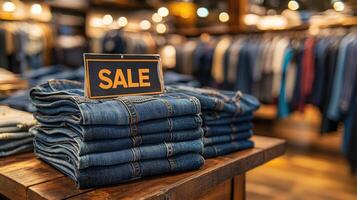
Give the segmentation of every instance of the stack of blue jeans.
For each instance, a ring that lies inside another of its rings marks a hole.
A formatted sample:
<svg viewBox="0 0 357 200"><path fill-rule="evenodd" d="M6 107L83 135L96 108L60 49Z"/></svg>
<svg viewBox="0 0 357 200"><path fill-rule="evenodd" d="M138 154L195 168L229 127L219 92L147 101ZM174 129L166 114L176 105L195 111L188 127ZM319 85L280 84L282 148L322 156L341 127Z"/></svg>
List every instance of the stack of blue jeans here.
<svg viewBox="0 0 357 200"><path fill-rule="evenodd" d="M184 86L171 86L166 88L167 92L173 92L174 93L179 92L198 98L202 107L203 129L205 130L204 137L204 148L203 155L205 158L209 158L227 154L233 152L253 147L254 143L250 139L253 134L252 127L253 113L259 108L260 104L258 100L253 96L236 92L209 89L195 88Z"/></svg>
<svg viewBox="0 0 357 200"><path fill-rule="evenodd" d="M44 84L40 85L31 89L30 94L31 99L37 111L33 114L40 124L30 130L35 136L35 152L40 158L58 169L76 181L80 188L87 188L114 184L147 176L197 169L204 165L204 159L201 155L203 148L203 138L202 120L199 115L201 108L198 99L184 94L174 93L149 96L132 96L101 100L88 99L83 96L83 85L78 82L62 80L52 80Z"/></svg>
<svg viewBox="0 0 357 200"><path fill-rule="evenodd" d="M19 153L31 151L33 148L33 135L27 130L36 123L32 115L32 114L13 109L6 106L0 106L0 157L8 156Z"/></svg>

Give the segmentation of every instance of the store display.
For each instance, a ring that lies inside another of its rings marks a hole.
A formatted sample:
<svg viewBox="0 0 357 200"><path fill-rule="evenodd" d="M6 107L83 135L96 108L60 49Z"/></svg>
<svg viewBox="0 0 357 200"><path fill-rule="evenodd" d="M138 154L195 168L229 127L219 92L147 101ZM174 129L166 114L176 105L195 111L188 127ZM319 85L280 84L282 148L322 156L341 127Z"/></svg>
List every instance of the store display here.
<svg viewBox="0 0 357 200"><path fill-rule="evenodd" d="M210 89L203 89L184 86L173 86L165 88L169 92L180 92L197 98L201 102L203 121L203 127L205 131L204 138L203 137L204 147L203 156L206 158L214 157L253 147L254 143L249 140L253 134L252 130L253 126L252 124L253 112L258 109L260 104L257 99L250 95L242 94L239 90L238 92L222 91Z"/></svg>
<svg viewBox="0 0 357 200"><path fill-rule="evenodd" d="M10 108L6 106L0 106L0 157L8 156L24 152L32 151L33 147L33 135L27 130L33 126L36 122L31 114Z"/></svg>
<svg viewBox="0 0 357 200"><path fill-rule="evenodd" d="M357 41L357 5L354 0L201 0L197 1L157 0L58 0L44 1L0 0L0 199L24 199L28 198L55 199L258 199L357 199L355 176L357 172Z"/></svg>
<svg viewBox="0 0 357 200"><path fill-rule="evenodd" d="M200 154L203 148L202 135L203 137L202 122L197 116L201 111L200 103L196 98L178 93L173 93L151 96L135 96L121 97L105 100L93 100L83 97L83 84L71 81L52 80L47 83L33 88L30 92L31 99L37 110L34 116L41 124L30 131L35 135L35 151L38 156L75 180L83 188L106 185L139 178L144 176L196 169L203 165L204 161ZM156 132L150 133L154 130L145 129L156 124L157 120L165 126L156 127ZM108 174L116 174L112 178L108 178ZM192 123L184 123L189 119ZM103 129L97 133L92 131Z"/></svg>

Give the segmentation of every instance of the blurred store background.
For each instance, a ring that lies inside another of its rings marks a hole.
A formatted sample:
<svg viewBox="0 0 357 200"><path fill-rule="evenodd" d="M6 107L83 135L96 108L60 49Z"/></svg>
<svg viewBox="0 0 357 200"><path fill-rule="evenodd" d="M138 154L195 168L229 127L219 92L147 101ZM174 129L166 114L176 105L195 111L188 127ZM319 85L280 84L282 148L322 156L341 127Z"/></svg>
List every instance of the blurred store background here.
<svg viewBox="0 0 357 200"><path fill-rule="evenodd" d="M286 155L248 173L248 199L357 199L357 179L356 175L357 157L357 61L357 0L74 0L54 0L36 1L0 0L0 103L22 110L33 112L34 110L28 99L28 88L53 78L77 80L83 80L83 52L108 53L160 53L165 74L165 84L187 84L195 86L219 88L229 90L240 90L258 97L263 104L256 115L255 124L255 134L288 139L289 147Z"/></svg>

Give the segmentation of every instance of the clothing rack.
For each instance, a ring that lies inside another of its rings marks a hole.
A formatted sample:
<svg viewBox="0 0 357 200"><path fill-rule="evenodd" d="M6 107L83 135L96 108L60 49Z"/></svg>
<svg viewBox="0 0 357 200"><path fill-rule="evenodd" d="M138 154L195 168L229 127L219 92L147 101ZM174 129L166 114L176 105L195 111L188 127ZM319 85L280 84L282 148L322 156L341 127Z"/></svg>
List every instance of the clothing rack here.
<svg viewBox="0 0 357 200"><path fill-rule="evenodd" d="M345 18L338 20L338 22L331 23L317 24L309 24L309 23L296 26L279 29L260 30L255 28L237 29L231 29L227 27L214 27L198 28L194 28L182 30L178 30L178 33L183 35L187 37L195 37L200 36L200 35L205 33L211 35L226 35L249 34L253 34L276 33L282 33L298 31L307 31L311 28L325 29L329 28L348 27L352 27L357 26L357 17L345 17Z"/></svg>

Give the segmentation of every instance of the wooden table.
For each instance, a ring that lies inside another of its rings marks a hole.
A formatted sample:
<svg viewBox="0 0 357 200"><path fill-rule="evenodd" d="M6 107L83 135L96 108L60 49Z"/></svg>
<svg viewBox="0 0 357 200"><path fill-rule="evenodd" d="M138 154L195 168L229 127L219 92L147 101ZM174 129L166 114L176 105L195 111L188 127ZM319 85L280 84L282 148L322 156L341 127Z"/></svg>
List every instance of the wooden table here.
<svg viewBox="0 0 357 200"><path fill-rule="evenodd" d="M283 140L256 136L252 138L255 142L255 148L250 149L238 152L212 159L207 159L205 165L199 170L162 176L157 176L114 186L102 188L81 190L77 189L75 183L70 179L50 166L35 157L32 153L9 157L0 159L0 194L11 199L110 199L176 199L180 200L199 199L245 199L245 173L250 170L271 160L285 153L285 141Z"/></svg>

